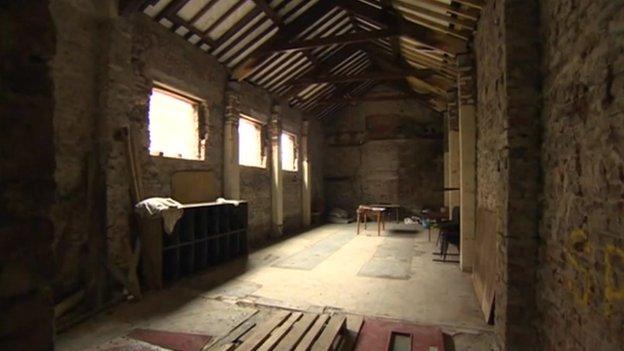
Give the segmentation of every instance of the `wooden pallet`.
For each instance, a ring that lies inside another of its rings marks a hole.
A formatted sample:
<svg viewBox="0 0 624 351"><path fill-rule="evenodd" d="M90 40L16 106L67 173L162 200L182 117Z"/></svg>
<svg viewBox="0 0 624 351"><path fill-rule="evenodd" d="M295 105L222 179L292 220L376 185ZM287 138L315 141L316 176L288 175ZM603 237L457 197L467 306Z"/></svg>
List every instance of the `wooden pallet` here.
<svg viewBox="0 0 624 351"><path fill-rule="evenodd" d="M333 315L285 311L263 311L253 316L231 331L224 337L210 345L206 350L211 351L266 351L270 350L279 351L308 351L351 350L356 340L364 319L360 316Z"/></svg>

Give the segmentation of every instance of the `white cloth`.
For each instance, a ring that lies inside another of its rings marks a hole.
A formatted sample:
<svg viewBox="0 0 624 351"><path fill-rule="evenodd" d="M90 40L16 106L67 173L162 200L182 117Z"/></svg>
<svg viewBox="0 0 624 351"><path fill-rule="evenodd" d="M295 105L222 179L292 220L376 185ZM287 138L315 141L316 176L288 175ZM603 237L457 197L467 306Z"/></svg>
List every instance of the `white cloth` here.
<svg viewBox="0 0 624 351"><path fill-rule="evenodd" d="M141 217L154 218L163 218L163 228L167 234L172 234L175 225L182 216L183 213L182 204L170 198L161 198L155 197L153 198L149 198L142 201L135 205L135 210Z"/></svg>
<svg viewBox="0 0 624 351"><path fill-rule="evenodd" d="M217 203L222 204L234 204L232 205L237 206L239 205L241 201L235 200L229 200L222 197L219 197L216 201Z"/></svg>

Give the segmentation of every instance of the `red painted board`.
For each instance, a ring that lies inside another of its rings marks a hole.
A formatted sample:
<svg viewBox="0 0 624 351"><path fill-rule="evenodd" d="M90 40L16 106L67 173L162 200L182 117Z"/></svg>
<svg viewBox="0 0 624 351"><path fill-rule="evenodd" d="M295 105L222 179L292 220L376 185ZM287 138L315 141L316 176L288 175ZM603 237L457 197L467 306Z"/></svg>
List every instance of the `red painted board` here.
<svg viewBox="0 0 624 351"><path fill-rule="evenodd" d="M432 347L436 348L440 351L445 351L442 331L437 327L415 325L397 321L382 319L365 318L364 323L361 330L355 347L355 351L380 351L387 350L390 342L390 338L392 333L412 334L412 351L430 351Z"/></svg>
<svg viewBox="0 0 624 351"><path fill-rule="evenodd" d="M135 329L127 336L130 338L173 350L180 351L199 351L213 338L207 335L173 332L144 329Z"/></svg>

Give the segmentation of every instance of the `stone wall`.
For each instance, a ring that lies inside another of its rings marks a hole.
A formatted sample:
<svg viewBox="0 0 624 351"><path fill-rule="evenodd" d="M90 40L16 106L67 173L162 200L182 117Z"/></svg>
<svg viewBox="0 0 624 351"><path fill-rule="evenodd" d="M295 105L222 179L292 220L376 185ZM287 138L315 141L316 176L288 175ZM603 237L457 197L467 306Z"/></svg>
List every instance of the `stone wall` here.
<svg viewBox="0 0 624 351"><path fill-rule="evenodd" d="M624 79L624 2L611 0L589 1L541 0L544 52L544 109L542 115L544 128L543 157L542 162L544 181L541 258L539 277L538 303L542 316L541 328L546 350L619 350L624 344Z"/></svg>
<svg viewBox="0 0 624 351"><path fill-rule="evenodd" d="M91 272L87 270L88 264L97 254L89 244L93 241L93 227L99 225L97 218L90 215L75 215L84 213L85 205L90 199L89 174L94 172L94 143L97 102L97 58L100 51L98 40L98 22L95 18L95 10L83 3L79 8L60 0L52 0L50 6L58 30L56 54L52 63L55 86L55 117L54 121L56 164L55 178L57 186L56 200L53 209L53 216L56 232L54 246L56 273L54 288L56 302L82 288L86 283Z"/></svg>
<svg viewBox="0 0 624 351"><path fill-rule="evenodd" d="M55 194L54 170L55 166L53 119L54 107L54 92L52 74L49 67L55 51L55 28L48 7L49 1L2 1L0 5L0 20L2 31L0 46L0 128L3 132L0 145L0 312L0 350L53 350L53 298L51 286L54 272L52 249L54 230L51 212Z"/></svg>
<svg viewBox="0 0 624 351"><path fill-rule="evenodd" d="M508 123L506 119L507 102L505 98L506 90L505 81L506 73L504 45L505 40L504 17L504 9L500 2L490 2L483 10L475 40L475 50L477 71L477 210L486 209L496 216L497 251L491 254L496 255L496 269L495 303L498 308L495 311L495 327L501 344L505 337L507 293L506 295L506 271L502 263L506 261L506 252L502 242L507 232L507 206L509 186L507 135ZM481 236L476 232L476 247L483 246Z"/></svg>
<svg viewBox="0 0 624 351"><path fill-rule="evenodd" d="M123 128L130 125L136 141L144 197L171 195L170 180L173 173L184 170L206 170L215 172L218 189L222 187L223 161L223 135L227 70L214 59L141 14L118 18L112 2L84 0L53 0L51 9L59 31L58 52L52 64L57 89L54 121L57 159L55 176L59 185L53 209L55 224L55 258L58 269L54 289L57 301L85 287L89 304L96 305L110 298L110 283L119 285L108 273L127 271L135 234L130 203L130 179ZM205 161L194 161L150 156L148 123L149 97L155 81L201 100L201 126L207 132ZM250 236L252 245L268 239L271 220L270 170L241 168L241 196L250 201ZM267 121L275 100L263 90L246 84L238 84L242 113ZM297 230L301 224L301 180L299 174L287 178L284 202L289 206L286 216L288 230ZM303 114L284 107L283 123L299 135ZM322 140L318 123L313 121L314 129L310 137L318 144ZM318 160L321 151L314 149L311 157ZM317 170L315 183L322 183Z"/></svg>
<svg viewBox="0 0 624 351"><path fill-rule="evenodd" d="M439 191L443 186L443 117L413 101L390 101L388 102L365 102L346 109L338 115L329 116L326 123L325 158L325 196L327 203L327 209L338 207L353 213L359 204L378 202L397 203L409 211L430 207L436 208L443 205L444 197L443 192ZM376 91L391 91L386 87L379 87Z"/></svg>
<svg viewBox="0 0 624 351"><path fill-rule="evenodd" d="M477 115L478 131L477 154L477 208L488 209L496 214L497 251L492 253L496 256L497 270L495 284L495 326L500 346L506 349L535 349L537 344L535 305L539 209L538 200L541 190L540 171L540 94L541 90L539 68L541 62L539 36L538 1L497 1L488 2L482 13L475 42L477 63L478 107ZM477 246L480 241L477 232Z"/></svg>

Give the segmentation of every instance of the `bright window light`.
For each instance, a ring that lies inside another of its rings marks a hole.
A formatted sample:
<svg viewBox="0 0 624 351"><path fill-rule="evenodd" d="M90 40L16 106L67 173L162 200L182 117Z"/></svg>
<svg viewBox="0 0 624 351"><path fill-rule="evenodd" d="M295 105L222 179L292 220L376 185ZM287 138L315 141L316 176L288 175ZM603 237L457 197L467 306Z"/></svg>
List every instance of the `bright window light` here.
<svg viewBox="0 0 624 351"><path fill-rule="evenodd" d="M198 103L184 97L158 88L154 88L151 95L150 100L149 111L150 155L192 160L203 160L204 154L203 140L200 142L199 133Z"/></svg>
<svg viewBox="0 0 624 351"><path fill-rule="evenodd" d="M245 118L240 118L238 130L239 134L239 165L265 168L265 156L263 151L262 132L262 127L260 124Z"/></svg>
<svg viewBox="0 0 624 351"><path fill-rule="evenodd" d="M288 133L282 133L281 138L281 146L282 166L282 170L291 171L295 172L298 170L297 163L296 140L296 136L292 134Z"/></svg>

